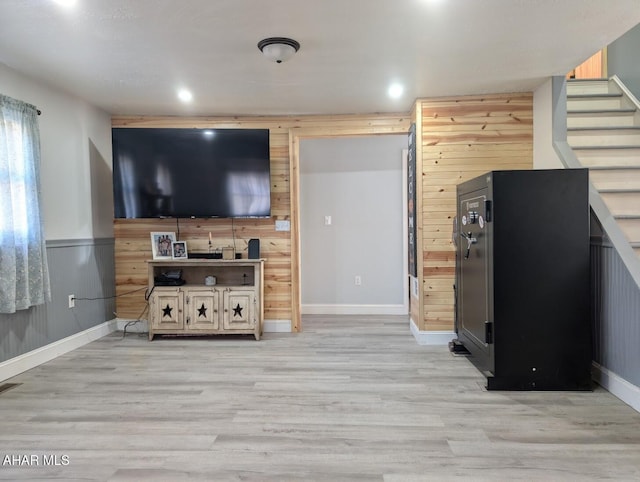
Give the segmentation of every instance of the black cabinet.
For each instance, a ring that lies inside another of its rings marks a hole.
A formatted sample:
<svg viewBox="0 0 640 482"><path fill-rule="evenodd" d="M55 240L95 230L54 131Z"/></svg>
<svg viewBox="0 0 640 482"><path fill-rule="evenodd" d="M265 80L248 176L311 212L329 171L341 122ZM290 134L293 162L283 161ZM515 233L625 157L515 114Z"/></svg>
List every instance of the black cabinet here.
<svg viewBox="0 0 640 482"><path fill-rule="evenodd" d="M487 389L522 390L582 390L591 388L591 348L589 276L589 224L588 169L567 170L493 171L459 185L457 189L457 218L453 228L456 245L456 328L458 340L470 353L470 360L487 376Z"/></svg>

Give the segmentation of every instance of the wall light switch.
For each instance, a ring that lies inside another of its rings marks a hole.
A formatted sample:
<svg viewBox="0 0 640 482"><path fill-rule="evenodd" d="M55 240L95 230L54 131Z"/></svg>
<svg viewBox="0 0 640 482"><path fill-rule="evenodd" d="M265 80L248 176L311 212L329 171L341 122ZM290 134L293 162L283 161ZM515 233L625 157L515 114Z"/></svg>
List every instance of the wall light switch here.
<svg viewBox="0 0 640 482"><path fill-rule="evenodd" d="M290 221L288 220L276 220L275 223L275 230L278 231L290 231Z"/></svg>
<svg viewBox="0 0 640 482"><path fill-rule="evenodd" d="M329 215L325 215L324 220L324 224L327 225L331 225L332 223L332 217Z"/></svg>

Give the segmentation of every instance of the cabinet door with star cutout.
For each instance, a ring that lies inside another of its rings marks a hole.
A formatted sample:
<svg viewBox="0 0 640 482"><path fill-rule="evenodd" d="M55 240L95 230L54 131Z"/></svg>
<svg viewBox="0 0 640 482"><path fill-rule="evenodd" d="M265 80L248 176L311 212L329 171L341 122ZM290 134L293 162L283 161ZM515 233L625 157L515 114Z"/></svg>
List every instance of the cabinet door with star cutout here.
<svg viewBox="0 0 640 482"><path fill-rule="evenodd" d="M178 290L164 290L156 288L151 298L151 315L152 325L154 330L162 330L169 329L174 330L183 328L183 318L182 314L183 304L183 293Z"/></svg>
<svg viewBox="0 0 640 482"><path fill-rule="evenodd" d="M241 329L253 329L256 323L255 314L255 292L251 290L231 289L224 292L223 328L226 330Z"/></svg>
<svg viewBox="0 0 640 482"><path fill-rule="evenodd" d="M219 292L214 289L196 289L190 288L187 295L186 323L187 329L191 331L205 330L209 332L219 329Z"/></svg>

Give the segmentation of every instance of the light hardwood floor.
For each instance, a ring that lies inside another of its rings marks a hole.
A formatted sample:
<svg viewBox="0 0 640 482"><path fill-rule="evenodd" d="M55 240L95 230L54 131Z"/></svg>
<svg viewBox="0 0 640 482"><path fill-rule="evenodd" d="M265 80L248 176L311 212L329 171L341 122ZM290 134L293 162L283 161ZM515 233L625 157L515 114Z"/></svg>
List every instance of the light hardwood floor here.
<svg viewBox="0 0 640 482"><path fill-rule="evenodd" d="M186 480L231 481L364 481L411 482L441 480L640 480L640 414L598 387L592 392L486 392L482 375L465 358L452 356L445 347L419 347L410 333L406 317L333 317L309 316L305 320L302 334L266 334L261 342L244 336L209 338L161 338L150 342L136 334L108 336L8 381L22 384L0 395L0 456L36 455L40 466L0 466L0 480L32 480L179 481ZM43 456L57 455L59 464L68 459L68 465L42 466Z"/></svg>

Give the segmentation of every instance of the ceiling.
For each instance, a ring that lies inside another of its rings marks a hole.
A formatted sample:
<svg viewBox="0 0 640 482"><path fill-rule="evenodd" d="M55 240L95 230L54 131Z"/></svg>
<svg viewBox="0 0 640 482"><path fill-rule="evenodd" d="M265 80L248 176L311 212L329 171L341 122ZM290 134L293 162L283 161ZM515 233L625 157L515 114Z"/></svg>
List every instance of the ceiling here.
<svg viewBox="0 0 640 482"><path fill-rule="evenodd" d="M75 6L63 7L51 0L0 0L0 62L27 75L74 94L114 115L255 115L408 112L416 98L488 93L532 91L551 75L563 75L640 22L640 0L78 0ZM300 41L301 49L290 61L279 64L267 60L256 47L261 38L284 35ZM404 84L404 95L392 100L386 93L392 81ZM185 105L175 97L180 86L192 90L193 100Z"/></svg>

